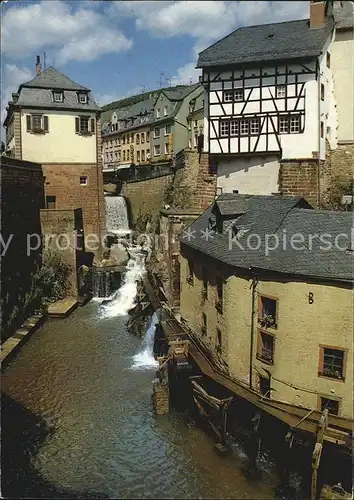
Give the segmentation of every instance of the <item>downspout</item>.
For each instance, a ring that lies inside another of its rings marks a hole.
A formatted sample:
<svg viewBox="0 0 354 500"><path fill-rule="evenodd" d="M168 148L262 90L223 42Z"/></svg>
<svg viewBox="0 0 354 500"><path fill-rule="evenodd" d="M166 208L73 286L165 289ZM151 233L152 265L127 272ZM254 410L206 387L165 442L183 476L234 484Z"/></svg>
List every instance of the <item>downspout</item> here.
<svg viewBox="0 0 354 500"><path fill-rule="evenodd" d="M252 383L253 375L253 367L254 345L254 329L256 309L256 289L258 281L256 274L252 272L251 266L249 269L252 274L252 281L251 285L252 293L252 303L251 318L250 341L250 351L249 374L249 383L250 389L253 389L253 381Z"/></svg>

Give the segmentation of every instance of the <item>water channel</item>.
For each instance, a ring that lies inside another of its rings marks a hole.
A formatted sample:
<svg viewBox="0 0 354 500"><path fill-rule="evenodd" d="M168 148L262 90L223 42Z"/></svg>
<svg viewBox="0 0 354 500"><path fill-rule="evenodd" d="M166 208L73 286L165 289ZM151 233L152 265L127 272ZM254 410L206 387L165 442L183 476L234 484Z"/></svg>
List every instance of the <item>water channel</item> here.
<svg viewBox="0 0 354 500"><path fill-rule="evenodd" d="M151 383L155 375L155 363L150 351L153 323L144 339L132 335L126 330L127 312L134 303L136 288L135 281L143 271L142 260L131 260L121 288L108 308L94 300L65 319L49 320L36 332L4 371L2 385L3 399L2 426L3 444L2 455L3 497L103 498L273 498L277 478L266 466L261 481L248 481L241 470L247 459L242 449L235 445L230 455L221 457L213 450L214 439L192 424L186 414L175 412L158 418L154 414L151 399L152 387Z"/></svg>

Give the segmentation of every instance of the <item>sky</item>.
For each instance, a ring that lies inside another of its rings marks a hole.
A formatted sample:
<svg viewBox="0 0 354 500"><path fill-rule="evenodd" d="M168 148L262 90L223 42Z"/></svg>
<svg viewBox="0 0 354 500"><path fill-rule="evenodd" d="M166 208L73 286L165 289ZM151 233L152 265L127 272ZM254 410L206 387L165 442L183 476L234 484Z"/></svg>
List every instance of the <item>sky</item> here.
<svg viewBox="0 0 354 500"><path fill-rule="evenodd" d="M200 73L195 68L199 52L241 26L278 22L309 17L309 1L201 1L153 1L55 0L6 0L1 3L1 45L2 97L1 104L3 121L6 106L12 92L17 91L19 85L35 77L35 56L40 54L43 68L43 54L46 53L46 67L52 65L78 83L91 88L98 104L103 105L111 101L163 86L196 82Z"/></svg>

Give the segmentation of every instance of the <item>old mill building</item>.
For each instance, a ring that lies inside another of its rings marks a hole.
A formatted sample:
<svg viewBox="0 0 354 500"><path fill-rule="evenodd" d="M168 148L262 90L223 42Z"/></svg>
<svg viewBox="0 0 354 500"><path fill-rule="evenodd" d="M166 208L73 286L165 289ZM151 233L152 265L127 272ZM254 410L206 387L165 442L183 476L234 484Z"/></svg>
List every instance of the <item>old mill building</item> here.
<svg viewBox="0 0 354 500"><path fill-rule="evenodd" d="M352 419L353 371L353 256L352 213L315 210L301 197L246 195L224 193L181 235L181 250L180 313L195 338L224 366L227 373L241 385L269 399L308 409L322 410L326 408L338 420L337 425Z"/></svg>

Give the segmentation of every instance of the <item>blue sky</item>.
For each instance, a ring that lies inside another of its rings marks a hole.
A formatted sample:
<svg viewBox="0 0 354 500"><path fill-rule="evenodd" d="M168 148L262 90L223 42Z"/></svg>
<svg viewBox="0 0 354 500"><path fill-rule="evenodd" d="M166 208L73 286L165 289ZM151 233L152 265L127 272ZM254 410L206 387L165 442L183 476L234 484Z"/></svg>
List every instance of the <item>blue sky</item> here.
<svg viewBox="0 0 354 500"><path fill-rule="evenodd" d="M163 85L195 82L199 74L195 67L199 51L241 26L290 20L308 17L309 2L305 1L193 1L82 1L48 0L40 1L9 0L2 4L2 118L6 102L19 84L34 77L35 58L38 53L42 59L45 50L47 67L53 65L74 80L91 88L100 104L158 87L161 76Z"/></svg>

